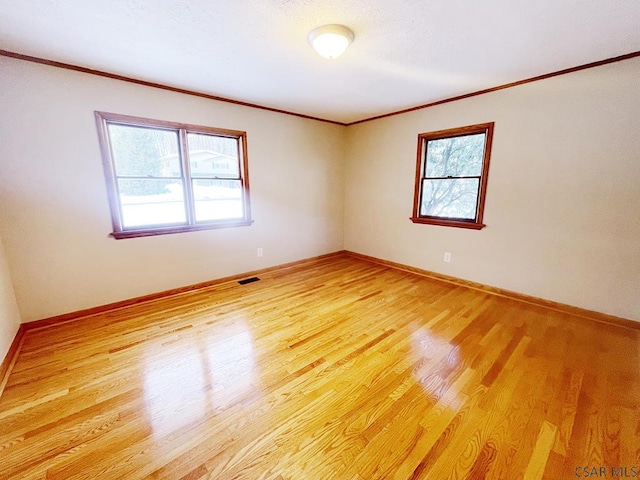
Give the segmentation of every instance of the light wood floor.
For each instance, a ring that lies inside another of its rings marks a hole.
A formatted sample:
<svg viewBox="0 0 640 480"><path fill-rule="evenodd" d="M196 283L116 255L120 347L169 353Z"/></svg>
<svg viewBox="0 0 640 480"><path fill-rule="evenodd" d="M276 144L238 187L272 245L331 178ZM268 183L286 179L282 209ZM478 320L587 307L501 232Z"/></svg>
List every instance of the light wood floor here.
<svg viewBox="0 0 640 480"><path fill-rule="evenodd" d="M427 479L574 479L577 466L631 467L640 465L640 389L639 332L597 323L350 258L337 257L264 275L261 281L243 286L229 283L25 333L24 344L0 402L0 478L102 479L127 478L213 479L258 478L316 480Z"/></svg>

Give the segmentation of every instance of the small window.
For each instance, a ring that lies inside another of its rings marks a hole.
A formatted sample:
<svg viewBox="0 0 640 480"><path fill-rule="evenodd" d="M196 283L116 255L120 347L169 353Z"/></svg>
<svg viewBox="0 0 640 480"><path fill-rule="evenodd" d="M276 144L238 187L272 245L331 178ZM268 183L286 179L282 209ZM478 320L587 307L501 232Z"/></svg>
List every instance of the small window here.
<svg viewBox="0 0 640 480"><path fill-rule="evenodd" d="M415 223L419 223L477 229L481 229L485 226L482 222L494 122L422 134L418 135L418 145L413 213L411 220Z"/></svg>
<svg viewBox="0 0 640 480"><path fill-rule="evenodd" d="M117 239L216 228L250 225L249 182L245 132L153 120L96 111L100 142L112 215L113 229L112 235ZM227 163L224 171L213 166L222 158Z"/></svg>

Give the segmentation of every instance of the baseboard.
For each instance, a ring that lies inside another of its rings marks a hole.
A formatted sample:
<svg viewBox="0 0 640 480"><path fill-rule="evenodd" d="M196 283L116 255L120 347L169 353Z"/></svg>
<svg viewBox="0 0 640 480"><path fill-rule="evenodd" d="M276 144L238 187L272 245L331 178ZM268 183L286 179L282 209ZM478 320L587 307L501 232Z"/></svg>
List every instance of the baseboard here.
<svg viewBox="0 0 640 480"><path fill-rule="evenodd" d="M4 359L0 365L0 397L1 397L8 380L9 374L10 374L17 359L18 354L20 350L26 329L24 328L24 324L21 324L16 334Z"/></svg>
<svg viewBox="0 0 640 480"><path fill-rule="evenodd" d="M38 329L46 328L53 325L77 320L77 319L131 306L165 297L184 293L242 279L248 277L257 276L284 269L304 267L304 265L322 260L345 255L345 250L303 259L296 261L225 277L190 285L137 297L103 305L37 320L23 323L22 326L27 331Z"/></svg>
<svg viewBox="0 0 640 480"><path fill-rule="evenodd" d="M503 297L565 313L597 322L633 330L640 331L640 322L561 303L532 296L459 278L422 269L350 251L344 251L348 256L396 269L409 272L437 280L477 290L494 295Z"/></svg>

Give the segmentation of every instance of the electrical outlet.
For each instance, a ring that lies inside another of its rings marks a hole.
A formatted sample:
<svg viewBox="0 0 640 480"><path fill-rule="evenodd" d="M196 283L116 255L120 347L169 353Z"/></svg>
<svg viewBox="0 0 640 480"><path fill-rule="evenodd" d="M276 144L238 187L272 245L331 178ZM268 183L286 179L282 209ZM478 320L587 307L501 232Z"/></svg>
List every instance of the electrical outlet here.
<svg viewBox="0 0 640 480"><path fill-rule="evenodd" d="M263 249L261 248L257 248L257 257L262 257L263 255Z"/></svg>
<svg viewBox="0 0 640 480"><path fill-rule="evenodd" d="M452 258L452 256L451 252L444 252L443 261L447 263L450 263Z"/></svg>

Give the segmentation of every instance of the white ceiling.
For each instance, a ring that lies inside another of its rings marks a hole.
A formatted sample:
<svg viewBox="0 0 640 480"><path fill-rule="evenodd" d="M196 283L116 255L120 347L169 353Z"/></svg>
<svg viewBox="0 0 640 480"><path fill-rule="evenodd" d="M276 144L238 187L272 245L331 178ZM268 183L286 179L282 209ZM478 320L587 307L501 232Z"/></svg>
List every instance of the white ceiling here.
<svg viewBox="0 0 640 480"><path fill-rule="evenodd" d="M270 0L1 0L0 5L0 49L81 66L232 99L346 123L640 50L640 0ZM309 30L326 23L347 24L355 33L355 41L343 56L333 61L319 57L306 42Z"/></svg>

